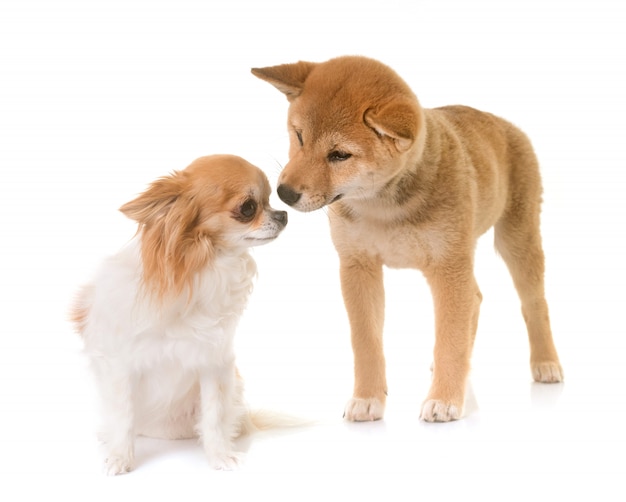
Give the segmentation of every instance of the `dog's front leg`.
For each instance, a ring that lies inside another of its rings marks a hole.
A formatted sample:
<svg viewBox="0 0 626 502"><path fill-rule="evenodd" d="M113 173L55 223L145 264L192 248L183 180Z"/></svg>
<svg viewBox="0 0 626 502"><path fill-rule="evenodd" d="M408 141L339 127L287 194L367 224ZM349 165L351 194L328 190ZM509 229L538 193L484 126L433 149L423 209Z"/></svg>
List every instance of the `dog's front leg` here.
<svg viewBox="0 0 626 502"><path fill-rule="evenodd" d="M210 465L216 469L231 470L237 467L240 461L240 456L233 448L233 438L237 435L236 424L236 389L235 380L236 370L234 362L204 370L200 373L201 400L201 416L197 429Z"/></svg>
<svg viewBox="0 0 626 502"><path fill-rule="evenodd" d="M132 470L134 466L134 388L132 375L118 369L113 369L114 365L102 360L94 363L102 405L102 422L99 437L102 442L105 453L105 470L108 475L124 474Z"/></svg>
<svg viewBox="0 0 626 502"><path fill-rule="evenodd" d="M477 326L479 309L482 297L474 278L470 261L466 266L458 266L440 267L426 274L433 296L435 311L435 344L431 386L427 397L422 406L421 419L430 422L445 422L462 418L466 386L475 334Z"/></svg>
<svg viewBox="0 0 626 502"><path fill-rule="evenodd" d="M385 370L385 360L383 350L384 294L382 263L377 258L366 256L340 257L340 269L342 292L351 327L351 339L354 356L354 394L345 407L344 417L351 421L366 421L377 420L383 418L387 390Z"/></svg>

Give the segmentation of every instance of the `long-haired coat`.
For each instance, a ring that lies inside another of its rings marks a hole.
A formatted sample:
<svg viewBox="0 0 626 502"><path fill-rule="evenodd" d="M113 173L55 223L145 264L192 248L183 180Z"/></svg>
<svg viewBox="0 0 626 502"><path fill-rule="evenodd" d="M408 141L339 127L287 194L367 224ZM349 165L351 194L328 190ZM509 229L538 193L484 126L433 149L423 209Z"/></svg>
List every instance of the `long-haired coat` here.
<svg viewBox="0 0 626 502"><path fill-rule="evenodd" d="M228 155L200 157L185 169L157 180L141 195L121 207L123 213L139 223L137 235L127 246L104 262L92 282L82 289L72 309L72 318L84 340L85 350L93 368L102 403L101 439L106 451L105 471L113 475L131 471L134 461L134 436L141 435L162 438L187 438L199 436L211 466L218 469L230 469L237 465L240 456L233 448L233 439L253 426L243 399L243 385L236 368L233 345L235 329L252 288L256 266L247 248L274 240L287 224L287 213L273 210L269 205L270 185L262 171L239 157Z"/></svg>

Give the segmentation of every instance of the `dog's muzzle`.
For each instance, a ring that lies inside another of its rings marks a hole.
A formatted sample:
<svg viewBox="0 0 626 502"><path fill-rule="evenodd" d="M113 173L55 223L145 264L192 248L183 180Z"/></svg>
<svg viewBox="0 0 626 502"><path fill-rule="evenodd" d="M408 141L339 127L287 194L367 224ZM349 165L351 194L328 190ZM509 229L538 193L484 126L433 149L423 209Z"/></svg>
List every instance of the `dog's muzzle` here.
<svg viewBox="0 0 626 502"><path fill-rule="evenodd" d="M284 202L290 206L296 204L301 197L301 193L296 192L288 186L284 184L278 185L277 191L279 198Z"/></svg>

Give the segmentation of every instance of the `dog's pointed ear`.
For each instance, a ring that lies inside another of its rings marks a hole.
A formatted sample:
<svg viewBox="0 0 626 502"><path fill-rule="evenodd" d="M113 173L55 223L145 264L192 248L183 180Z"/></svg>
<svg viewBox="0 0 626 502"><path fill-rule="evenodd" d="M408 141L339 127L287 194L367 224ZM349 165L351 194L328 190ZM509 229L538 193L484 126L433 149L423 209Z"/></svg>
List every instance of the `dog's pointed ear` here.
<svg viewBox="0 0 626 502"><path fill-rule="evenodd" d="M252 68L251 72L257 77L268 82L273 85L280 91L285 94L288 100L291 101L296 98L301 94L304 83L312 70L316 67L318 63L301 61L296 63L260 68Z"/></svg>
<svg viewBox="0 0 626 502"><path fill-rule="evenodd" d="M154 182L141 194L133 200L121 206L119 210L126 216L141 224L149 224L157 219L166 215L169 209L180 195L182 190L181 185L181 174L176 172L169 176L160 178Z"/></svg>
<svg viewBox="0 0 626 502"><path fill-rule="evenodd" d="M378 108L371 108L367 110L364 115L364 120L366 124L377 132L381 136L385 136L391 138L400 152L408 151L417 139L423 138L425 133L424 128L424 118L423 111L417 103L407 98L401 97L390 102Z"/></svg>

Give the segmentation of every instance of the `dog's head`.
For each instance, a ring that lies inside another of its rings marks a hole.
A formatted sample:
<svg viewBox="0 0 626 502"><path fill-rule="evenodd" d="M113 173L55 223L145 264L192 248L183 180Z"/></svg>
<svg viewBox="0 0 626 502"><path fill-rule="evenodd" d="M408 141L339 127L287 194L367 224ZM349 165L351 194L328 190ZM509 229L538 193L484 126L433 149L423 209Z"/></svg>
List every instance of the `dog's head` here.
<svg viewBox="0 0 626 502"><path fill-rule="evenodd" d="M286 95L289 101L288 124L290 135L289 160L279 178L278 194L285 203L301 211L312 211L339 200L359 199L366 200L377 195L393 177L399 173L408 160L418 158L423 148L425 138L424 115L416 97L404 81L390 68L377 61L362 57L351 56L338 58L322 63L301 62L251 70L254 75L269 82Z"/></svg>
<svg viewBox="0 0 626 502"><path fill-rule="evenodd" d="M268 203L271 189L266 176L260 169L241 158L231 155L216 155L199 158L186 168L153 182L146 191L120 208L125 215L138 222L144 271L144 281L160 297L169 292L180 293L199 270L210 265L217 254L231 249L242 248L263 244L274 240L287 225L287 212L273 210Z"/></svg>

